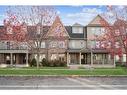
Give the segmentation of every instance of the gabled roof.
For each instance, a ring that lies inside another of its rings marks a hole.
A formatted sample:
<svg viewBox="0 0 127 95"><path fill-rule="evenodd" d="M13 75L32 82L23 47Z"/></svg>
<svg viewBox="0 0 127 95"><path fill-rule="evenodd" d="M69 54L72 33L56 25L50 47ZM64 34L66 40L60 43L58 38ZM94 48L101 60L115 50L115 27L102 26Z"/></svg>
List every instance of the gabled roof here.
<svg viewBox="0 0 127 95"><path fill-rule="evenodd" d="M79 38L83 39L85 36L84 37L85 34L84 33L86 33L86 30L84 26L78 23L73 24L75 25L69 26L64 26L60 20L60 19L58 16L56 17L57 21L54 21L54 23L59 22L63 25L62 26L67 34L68 34L70 38L75 38L73 39L77 38L75 39ZM104 18L99 15L98 15L86 26L101 26L98 20L101 20L99 19L106 21ZM83 34L73 33L72 32L72 27L75 26L82 26L83 27ZM30 34L32 38L33 37L35 30L36 32L37 27L33 26L27 26L27 30ZM44 28L45 32L44 30L44 35L48 35L48 32L51 31L52 27L53 26L44 26L45 30ZM3 26L0 26L0 30L4 28ZM96 22L98 23L95 23Z"/></svg>
<svg viewBox="0 0 127 95"><path fill-rule="evenodd" d="M82 26L82 27L84 26L78 23L76 23L71 26Z"/></svg>
<svg viewBox="0 0 127 95"><path fill-rule="evenodd" d="M102 16L98 15L86 26L103 26L102 23L102 21L108 23Z"/></svg>
<svg viewBox="0 0 127 95"><path fill-rule="evenodd" d="M83 34L78 34L72 33L72 26L64 26L67 32L70 37L70 38L74 38L75 39L76 38L81 39L79 38L83 39L84 38L85 28L84 26L83 28L83 32L84 30ZM27 26L27 30L29 34L30 37L34 37L34 34L37 28L34 26ZM47 34L47 33L49 30L51 26L44 26L45 30L44 28L45 32L44 30L44 35ZM0 26L0 31L7 31L5 30L7 29L3 26ZM4 33L6 32L2 32Z"/></svg>
<svg viewBox="0 0 127 95"><path fill-rule="evenodd" d="M58 15L55 19L55 20L51 26L49 30L46 34L45 37L56 37L58 35L62 35L62 37L69 37L69 35L61 21Z"/></svg>

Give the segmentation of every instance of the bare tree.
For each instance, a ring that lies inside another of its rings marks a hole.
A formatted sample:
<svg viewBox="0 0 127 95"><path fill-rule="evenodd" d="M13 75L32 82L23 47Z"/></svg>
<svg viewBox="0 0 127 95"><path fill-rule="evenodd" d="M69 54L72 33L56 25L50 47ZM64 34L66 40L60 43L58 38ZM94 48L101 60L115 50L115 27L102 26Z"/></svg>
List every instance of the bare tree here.
<svg viewBox="0 0 127 95"><path fill-rule="evenodd" d="M5 22L9 22L5 24L6 27L9 23L10 25L8 26L14 27L14 26L18 27L19 26L20 28L21 29L17 30L21 32L22 29L22 34L20 34L19 33L19 36L23 36L23 39L20 40L25 40L23 41L27 42L27 46L28 46L31 52L36 52L37 56L37 69L39 66L39 58L40 54L41 44L44 38L45 32L46 30L47 32L47 28L49 25L50 27L53 22L56 16L56 12L54 8L50 6L15 6L11 7L8 7L7 14L7 19L6 17ZM17 37L18 40L20 38L17 36L14 37ZM23 25L25 27L20 27ZM16 32L16 33L17 34L18 32ZM11 25L10 23L11 21ZM24 33L24 37L23 35Z"/></svg>

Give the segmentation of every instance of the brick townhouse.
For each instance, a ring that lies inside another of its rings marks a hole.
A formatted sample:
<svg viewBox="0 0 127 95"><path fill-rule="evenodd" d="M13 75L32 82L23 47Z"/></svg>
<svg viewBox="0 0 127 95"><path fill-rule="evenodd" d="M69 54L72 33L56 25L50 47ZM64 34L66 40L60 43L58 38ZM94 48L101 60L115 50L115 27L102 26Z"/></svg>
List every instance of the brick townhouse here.
<svg viewBox="0 0 127 95"><path fill-rule="evenodd" d="M71 26L64 26L61 21L59 17L57 17L51 27L48 28L46 32L42 43L41 44L41 48L39 60L41 61L44 57L45 58L49 60L55 60L55 59L68 62L67 63L67 66L75 66L73 65L80 66L84 66L103 67L114 67L115 65L113 60L111 60L109 52L104 49L99 49L96 41L90 41L87 39L93 36L93 35L97 35L102 33L104 28L102 26L100 22L101 19L104 19L99 15L98 15L86 26L81 25L77 23L76 23ZM11 44L12 42L5 39L4 39L0 41L0 64L15 65L21 65L28 66L29 59L31 58L32 54L34 54L34 57L37 58L37 56L36 51L32 51L28 50L27 46L22 43L20 45L16 46L11 46ZM27 31L34 31L31 27L27 27ZM4 27L5 26L0 26L0 29L3 29ZM5 30L8 32L8 29ZM60 34L60 38L58 37Z"/></svg>

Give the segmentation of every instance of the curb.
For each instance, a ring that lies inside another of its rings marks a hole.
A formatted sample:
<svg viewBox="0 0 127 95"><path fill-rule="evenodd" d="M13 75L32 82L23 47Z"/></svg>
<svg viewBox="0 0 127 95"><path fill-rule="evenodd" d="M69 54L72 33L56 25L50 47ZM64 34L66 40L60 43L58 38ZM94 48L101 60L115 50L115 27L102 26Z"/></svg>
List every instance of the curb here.
<svg viewBox="0 0 127 95"><path fill-rule="evenodd" d="M127 75L0 75L0 77L127 77Z"/></svg>

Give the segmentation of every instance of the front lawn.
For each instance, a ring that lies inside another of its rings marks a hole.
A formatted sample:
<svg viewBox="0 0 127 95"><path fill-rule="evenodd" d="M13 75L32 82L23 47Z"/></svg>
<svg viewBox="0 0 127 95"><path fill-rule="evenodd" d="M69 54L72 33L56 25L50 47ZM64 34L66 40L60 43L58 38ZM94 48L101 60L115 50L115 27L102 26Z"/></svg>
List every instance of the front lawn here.
<svg viewBox="0 0 127 95"><path fill-rule="evenodd" d="M0 76L5 75L92 75L96 76L101 75L107 75L105 76L112 75L127 75L127 69L122 67L118 68L107 68L103 69L105 68L95 69L81 69L73 70L65 68L58 69L54 68L56 69L51 69L50 67L48 68L39 69L33 68L35 69L30 68L32 69L22 68L8 68L0 69Z"/></svg>

